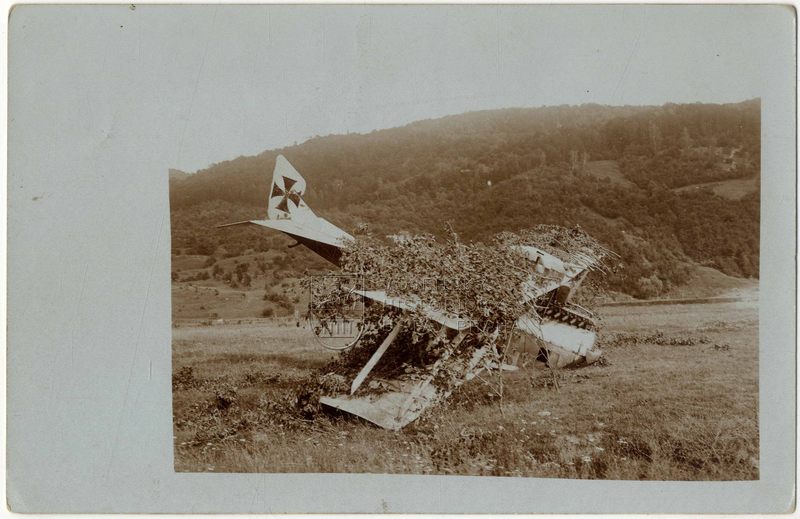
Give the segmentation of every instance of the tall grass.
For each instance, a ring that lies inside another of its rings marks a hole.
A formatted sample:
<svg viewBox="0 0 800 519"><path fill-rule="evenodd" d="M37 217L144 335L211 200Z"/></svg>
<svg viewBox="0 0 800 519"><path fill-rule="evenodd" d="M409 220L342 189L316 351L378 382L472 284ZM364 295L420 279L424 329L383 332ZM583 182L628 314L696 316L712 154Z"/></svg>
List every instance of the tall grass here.
<svg viewBox="0 0 800 519"><path fill-rule="evenodd" d="M608 341L604 363L575 370L562 370L555 374L529 366L504 376L502 398L485 382L473 379L448 400L400 432L385 431L348 415L320 414L308 419L294 409L294 396L308 374L331 358L329 353L315 346L303 330L286 326L248 325L174 329L173 355L176 470L183 471L283 472L344 472L477 475L660 480L737 480L758 478L758 361L756 308L730 304L612 310L605 316L606 335L618 333L616 341ZM665 333L656 343L633 339L652 337L655 328Z"/></svg>

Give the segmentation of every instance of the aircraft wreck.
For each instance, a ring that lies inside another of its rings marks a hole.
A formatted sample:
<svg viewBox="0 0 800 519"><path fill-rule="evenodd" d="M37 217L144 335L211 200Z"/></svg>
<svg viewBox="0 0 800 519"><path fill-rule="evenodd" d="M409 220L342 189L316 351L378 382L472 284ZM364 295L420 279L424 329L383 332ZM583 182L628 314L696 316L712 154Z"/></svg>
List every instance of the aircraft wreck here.
<svg viewBox="0 0 800 519"><path fill-rule="evenodd" d="M552 368L592 364L602 355L596 344L598 323L592 312L574 302L572 297L590 272L604 272L615 255L579 229L540 225L522 233L499 233L490 245L459 243L456 237L442 245L429 236L390 241L356 238L314 213L303 200L306 182L283 156L277 156L266 219L237 222L220 226L255 225L283 232L337 266L350 277L340 275L334 289L312 296L310 312L317 320L316 333L322 337L335 335L333 328L345 322L351 325L351 339L344 341L340 357L321 374L321 405L356 415L386 429L397 430L417 419L425 410L447 398L459 386L488 370L515 370L524 355ZM357 316L352 313L355 301L362 302Z"/></svg>

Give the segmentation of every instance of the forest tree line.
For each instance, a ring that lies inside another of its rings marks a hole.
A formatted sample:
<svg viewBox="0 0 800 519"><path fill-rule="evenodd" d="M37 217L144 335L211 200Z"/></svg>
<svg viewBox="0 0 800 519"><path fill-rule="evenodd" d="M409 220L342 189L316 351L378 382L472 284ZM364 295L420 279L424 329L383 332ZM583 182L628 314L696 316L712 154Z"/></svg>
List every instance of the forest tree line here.
<svg viewBox="0 0 800 519"><path fill-rule="evenodd" d="M619 254L624 266L609 278L611 288L638 297L654 297L685 282L696 265L710 266L735 277L758 277L760 189L756 189L737 199L722 198L709 189L678 191L682 187L739 179L757 178L760 174L760 101L754 100L729 105L669 104L658 107L614 107L590 105L483 111L417 122L403 127L358 134L317 137L299 145L223 162L190 175L170 174L170 196L174 254L238 255L248 250L278 250L293 257L292 266L299 276L304 270L328 268L312 254L284 247L292 241L259 229L214 229L220 223L264 217L275 157L283 153L308 182L305 201L320 215L350 231L365 222L377 234L429 232L441 236L448 222L464 240L484 240L503 230L517 231L541 223L581 227ZM621 179L591 173L600 160L616 169Z"/></svg>

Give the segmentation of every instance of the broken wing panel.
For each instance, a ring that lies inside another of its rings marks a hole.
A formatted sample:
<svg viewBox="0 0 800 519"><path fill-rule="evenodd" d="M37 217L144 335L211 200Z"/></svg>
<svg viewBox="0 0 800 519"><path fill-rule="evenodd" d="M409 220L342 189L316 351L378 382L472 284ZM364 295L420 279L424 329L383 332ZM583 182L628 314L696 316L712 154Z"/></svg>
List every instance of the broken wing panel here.
<svg viewBox="0 0 800 519"><path fill-rule="evenodd" d="M391 430L398 430L414 420L428 407L436 401L438 390L430 381L424 380L419 382L405 381L393 381L394 388L382 393L362 395L342 395L334 397L322 396L319 401L324 405L350 413L365 419L381 427Z"/></svg>
<svg viewBox="0 0 800 519"><path fill-rule="evenodd" d="M374 379L371 383L378 391L320 397L320 403L326 406L350 413L365 419L381 427L391 430L398 430L417 419L426 409L449 396L452 391L464 382L473 379L482 368L481 362L490 349L485 343L474 350L468 359L461 359L445 354L434 363L429 373L422 378ZM455 377L447 387L439 387L436 383L436 376L444 369ZM453 342L455 348L463 339L465 334L461 333Z"/></svg>
<svg viewBox="0 0 800 519"><path fill-rule="evenodd" d="M578 356L587 356L592 351L597 335L593 329L582 328L566 323L551 319L542 319L529 316L524 316L517 320L516 326L521 330L545 342L547 347L554 346Z"/></svg>
<svg viewBox="0 0 800 519"><path fill-rule="evenodd" d="M450 316L443 312L408 298L404 298L389 296L383 291L356 291L356 293L368 299L406 311L421 311L426 317L451 329L459 331L467 329L472 325L470 321L466 319Z"/></svg>

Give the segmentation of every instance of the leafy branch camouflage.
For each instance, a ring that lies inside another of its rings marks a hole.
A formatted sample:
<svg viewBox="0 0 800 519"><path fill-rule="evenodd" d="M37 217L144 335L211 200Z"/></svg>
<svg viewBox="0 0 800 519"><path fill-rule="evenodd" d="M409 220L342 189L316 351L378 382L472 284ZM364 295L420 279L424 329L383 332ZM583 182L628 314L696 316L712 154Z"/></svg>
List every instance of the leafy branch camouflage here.
<svg viewBox="0 0 800 519"><path fill-rule="evenodd" d="M475 349L482 346L488 350L483 367L499 366L504 347L509 341L516 322L523 315L532 313L536 302L527 299L523 289L533 274L531 262L515 245L533 245L562 259L588 265L594 270L608 269L601 259L615 256L579 228L570 229L554 226L539 226L516 234L507 232L496 235L490 243L464 243L451 229L443 242L430 235L407 236L399 240L384 239L363 233L344 249L341 263L343 273L351 275L368 290L384 290L386 299L394 298L415 304L413 311L402 312L391 306L372 301L364 308L362 325L364 330L358 344L340 356L327 370L349 375L355 374L398 321L403 320L403 331L373 373L385 377L432 375L440 382L452 366L463 365ZM360 297L354 283L341 282L341 277L334 276L335 282L326 287L321 283L316 284L309 310L319 321L321 329L337 319L347 318L350 309ZM448 330L430 316L431 310L461 322L462 330ZM434 359L453 357L453 362L435 364Z"/></svg>

